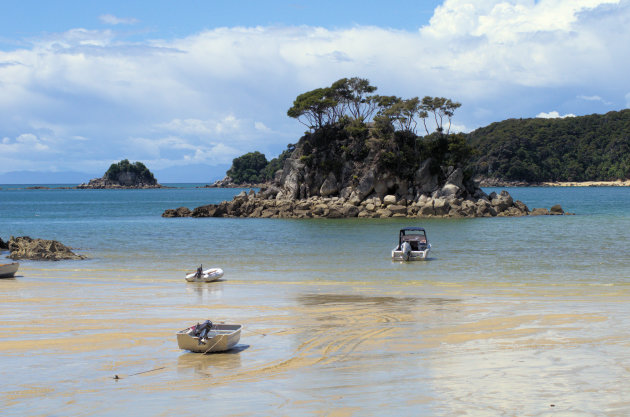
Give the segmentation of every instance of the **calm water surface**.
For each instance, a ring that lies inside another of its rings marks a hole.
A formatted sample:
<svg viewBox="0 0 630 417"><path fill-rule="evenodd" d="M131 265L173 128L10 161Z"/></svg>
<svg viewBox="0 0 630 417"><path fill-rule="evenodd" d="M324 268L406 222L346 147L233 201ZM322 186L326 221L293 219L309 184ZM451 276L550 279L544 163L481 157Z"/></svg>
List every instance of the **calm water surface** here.
<svg viewBox="0 0 630 417"><path fill-rule="evenodd" d="M0 412L4 415L120 415L133 406L135 415L170 415L210 407L219 415L381 415L384 406L394 415L628 415L630 365L630 237L630 188L508 188L512 196L532 208L558 205L577 215L512 218L382 220L378 219L310 220L256 219L161 219L165 208L194 207L231 198L241 190L204 189L182 184L162 190L26 190L24 186L0 185L0 238L25 235L58 240L90 258L84 261L22 262L17 279L0 280L0 316L5 324L0 336ZM243 323L245 328L237 351L221 355L201 356L178 351L173 332L205 318ZM401 226L424 226L433 245L431 261L411 264L393 263L389 258ZM200 263L225 269L224 281L207 284L186 284L182 276Z"/></svg>

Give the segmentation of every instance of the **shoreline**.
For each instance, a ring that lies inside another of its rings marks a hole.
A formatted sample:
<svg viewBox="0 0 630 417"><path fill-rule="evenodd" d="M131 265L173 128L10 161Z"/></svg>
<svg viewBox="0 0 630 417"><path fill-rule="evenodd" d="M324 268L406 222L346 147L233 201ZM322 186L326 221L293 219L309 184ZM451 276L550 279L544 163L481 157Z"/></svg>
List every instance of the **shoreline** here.
<svg viewBox="0 0 630 417"><path fill-rule="evenodd" d="M594 181L572 182L574 181L566 182L543 182L540 186L555 187L625 187L630 187L630 179L625 180L607 181Z"/></svg>
<svg viewBox="0 0 630 417"><path fill-rule="evenodd" d="M479 186L483 188L498 187L630 187L630 179L610 181L559 181L537 182L531 183L523 181L511 181L491 180L485 179L479 181Z"/></svg>

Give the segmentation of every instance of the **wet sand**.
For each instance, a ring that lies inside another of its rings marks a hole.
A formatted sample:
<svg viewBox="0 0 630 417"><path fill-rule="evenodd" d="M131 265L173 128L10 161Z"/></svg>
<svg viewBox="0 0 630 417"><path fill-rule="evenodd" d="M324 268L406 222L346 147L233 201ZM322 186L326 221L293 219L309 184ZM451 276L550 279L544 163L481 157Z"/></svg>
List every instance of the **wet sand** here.
<svg viewBox="0 0 630 417"><path fill-rule="evenodd" d="M112 415L159 416L210 413L223 416L264 415L311 416L432 415L627 415L630 411L630 338L629 286L625 284L598 285L574 283L550 286L545 284L497 285L483 281L441 284L437 282L343 282L307 281L276 282L233 276L214 283L187 283L182 279L136 275L127 278L106 272L60 271L25 270L16 279L0 280L0 301L3 325L0 330L0 414L4 416L79 416ZM240 342L233 351L206 356L178 350L174 332L206 319L244 324Z"/></svg>

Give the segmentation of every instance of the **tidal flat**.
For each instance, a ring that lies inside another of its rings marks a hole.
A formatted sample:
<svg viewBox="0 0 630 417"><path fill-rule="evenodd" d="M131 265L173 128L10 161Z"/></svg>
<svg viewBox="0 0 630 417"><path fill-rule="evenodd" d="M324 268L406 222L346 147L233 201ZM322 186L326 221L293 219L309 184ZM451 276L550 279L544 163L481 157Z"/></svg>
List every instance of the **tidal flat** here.
<svg viewBox="0 0 630 417"><path fill-rule="evenodd" d="M630 410L629 381L630 288L627 284L489 285L481 281L464 283L372 282L271 281L243 280L236 276L215 283L184 283L181 279L113 278L97 273L85 277L84 272L23 270L24 277L1 281L0 303L3 307L3 324L0 335L0 359L3 376L0 410L4 416L101 415L170 415L211 409L214 415L380 415L386 409L397 415L624 415ZM244 323L240 343L230 352L205 355L179 351L174 333L192 324L191 319Z"/></svg>

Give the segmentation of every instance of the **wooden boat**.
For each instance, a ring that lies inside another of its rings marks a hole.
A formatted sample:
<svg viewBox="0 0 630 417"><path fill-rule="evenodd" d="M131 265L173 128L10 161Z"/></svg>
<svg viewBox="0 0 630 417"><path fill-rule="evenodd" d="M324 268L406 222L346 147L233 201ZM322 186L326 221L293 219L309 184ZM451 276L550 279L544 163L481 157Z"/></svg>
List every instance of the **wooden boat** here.
<svg viewBox="0 0 630 417"><path fill-rule="evenodd" d="M232 348L239 342L241 333L242 325L238 324L214 324L208 320L206 322L189 327L176 333L179 348L193 352L202 353L208 353L226 351Z"/></svg>
<svg viewBox="0 0 630 417"><path fill-rule="evenodd" d="M210 282L215 281L219 279L223 276L224 272L221 268L212 268L204 270L200 268L195 272L186 274L186 281L191 282Z"/></svg>
<svg viewBox="0 0 630 417"><path fill-rule="evenodd" d="M400 230L398 246L392 251L392 259L396 261L415 261L426 260L431 249L431 245L428 241L425 229L420 227L407 227Z"/></svg>
<svg viewBox="0 0 630 417"><path fill-rule="evenodd" d="M15 262L8 264L0 264L0 278L7 278L14 277L14 276L17 271L19 267L19 263Z"/></svg>

